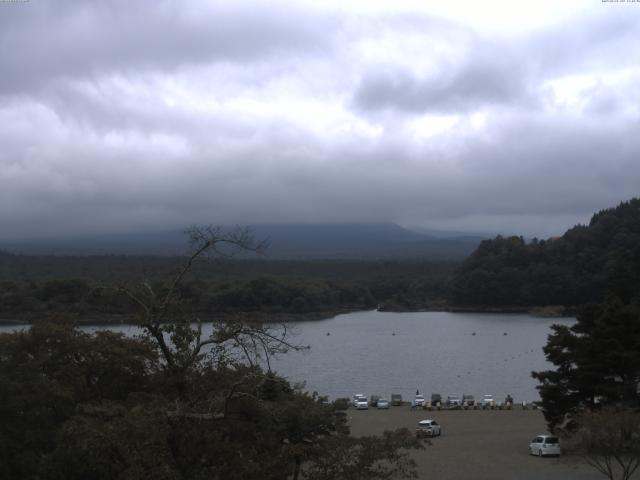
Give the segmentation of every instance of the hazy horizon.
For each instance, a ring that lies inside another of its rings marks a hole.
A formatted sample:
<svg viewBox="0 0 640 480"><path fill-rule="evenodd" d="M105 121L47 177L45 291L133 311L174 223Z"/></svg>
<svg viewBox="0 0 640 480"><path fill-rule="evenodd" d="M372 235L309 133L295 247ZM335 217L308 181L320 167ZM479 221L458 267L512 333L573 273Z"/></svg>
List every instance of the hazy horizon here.
<svg viewBox="0 0 640 480"><path fill-rule="evenodd" d="M186 231L193 226L204 225L219 226L226 230L230 231L238 227L249 229L279 227L312 227L345 227L350 228L354 227L395 226L409 232L435 238L450 238L470 236L474 237L493 238L499 235L504 236L523 236L527 238L535 238L544 239L563 235L564 231L544 237L534 235L530 237L508 229L497 231L470 230L466 231L456 230L433 229L421 226L403 225L393 222L345 222L297 222L293 223L281 222L250 224L231 223L225 224L187 224L180 226L157 227L153 228L117 230L98 232L84 232L74 233L58 232L48 235L41 235L14 237L0 235L0 242L7 243L25 241L67 240L71 239L88 240L99 238L162 234L175 234L186 235Z"/></svg>

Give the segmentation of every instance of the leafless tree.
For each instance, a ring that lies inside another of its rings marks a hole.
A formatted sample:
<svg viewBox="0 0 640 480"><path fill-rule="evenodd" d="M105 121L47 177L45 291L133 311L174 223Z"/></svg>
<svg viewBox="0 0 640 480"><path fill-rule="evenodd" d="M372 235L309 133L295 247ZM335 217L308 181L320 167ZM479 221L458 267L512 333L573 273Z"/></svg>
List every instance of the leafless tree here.
<svg viewBox="0 0 640 480"><path fill-rule="evenodd" d="M184 311L181 307L179 289L198 261L229 258L241 253L263 254L267 242L257 242L248 228L238 227L229 231L220 226L195 226L185 231L189 241L189 251L182 263L161 288L154 287L148 279L135 286L121 286L116 289L131 300L138 307L140 327L157 343L167 367L171 369L185 370L197 363L208 352L220 361L225 360L232 362L240 356L243 362L253 365L260 359L267 361L267 369L270 370L269 357L276 353L299 348L288 341L286 325L276 329L243 320L240 316L224 320L217 319L213 325L213 333L208 337L203 339L202 320L197 312Z"/></svg>
<svg viewBox="0 0 640 480"><path fill-rule="evenodd" d="M586 462L609 479L629 480L640 465L640 412L626 408L616 407L607 407L599 410L585 412L577 418L576 422L579 426L575 431L564 435L566 442L566 449L582 456Z"/></svg>

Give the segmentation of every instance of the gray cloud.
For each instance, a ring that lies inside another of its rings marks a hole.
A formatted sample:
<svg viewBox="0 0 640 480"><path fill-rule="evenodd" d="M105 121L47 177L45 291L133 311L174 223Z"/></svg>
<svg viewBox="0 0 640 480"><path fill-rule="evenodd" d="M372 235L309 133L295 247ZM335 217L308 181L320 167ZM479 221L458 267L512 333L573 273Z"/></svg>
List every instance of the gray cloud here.
<svg viewBox="0 0 640 480"><path fill-rule="evenodd" d="M355 95L354 102L357 107L365 110L388 109L396 108L413 112L429 111L443 113L467 111L489 104L503 104L523 100L527 95L527 88L521 66L515 62L509 63L501 59L474 59L460 67L445 68L436 75L426 78L419 78L407 71L374 71L365 75Z"/></svg>
<svg viewBox="0 0 640 480"><path fill-rule="evenodd" d="M632 64L640 58L640 46L637 41L637 33L640 28L640 17L637 12L621 9L617 10L602 11L598 15L585 17L578 14L573 22L555 26L532 34L524 46L535 58L535 62L539 65L540 73L549 76L559 73L563 74L594 70Z"/></svg>
<svg viewBox="0 0 640 480"><path fill-rule="evenodd" d="M30 2L0 15L0 72L0 92L24 93L53 79L101 76L116 71L135 76L146 71L173 70L182 66L201 63L246 61L276 57L282 52L304 51L320 54L331 47L331 36L326 33L337 26L337 19L288 4L270 3L244 4L237 2L204 3L199 5L185 2L112 0L108 2L86 2L73 0Z"/></svg>
<svg viewBox="0 0 640 480"><path fill-rule="evenodd" d="M137 150L77 136L43 139L41 145L33 145L34 156L3 171L0 221L8 231L39 232L114 231L165 225L175 227L194 222L213 221L230 223L300 221L379 221L382 217L414 225L420 223L479 227L480 219L493 226L502 222L504 229L543 236L558 233L558 225L541 225L540 217L584 220L590 212L635 195L640 181L635 154L640 147L632 129L617 133L614 126L603 129L588 122L546 119L510 119L495 127L496 135L490 144L478 139L470 142L452 163L445 163L427 149L413 151L400 145L400 139L387 139L370 154L363 153L356 142L330 150L322 140L290 125L261 138L218 146L215 154L207 153L207 144L193 144L185 151L171 151L170 140L150 139ZM290 154L290 149L303 138L307 149ZM539 219L530 225L527 218ZM619 133L628 140L621 143Z"/></svg>
<svg viewBox="0 0 640 480"><path fill-rule="evenodd" d="M568 24L507 38L484 34L433 17L356 15L282 3L259 4L219 3L203 8L197 4L120 2L92 3L41 1L0 13L0 220L4 238L172 228L200 222L224 223L386 221L451 229L496 230L542 236L555 234L589 217L590 213L638 194L640 141L638 137L637 46L620 51L637 22L616 15L574 20ZM452 118L452 126L422 128L418 123L426 112L439 125L443 113ZM569 83L567 99L554 85L574 76L587 78L585 85Z"/></svg>
<svg viewBox="0 0 640 480"><path fill-rule="evenodd" d="M364 111L395 110L417 113L423 112L434 113L464 112L488 106L500 105L538 107L542 93L539 89L544 82L559 75L578 74L604 68L633 64L633 59L640 62L640 47L634 39L640 27L640 17L621 13L596 19L589 17L573 24L558 26L508 39L498 36L494 39L485 39L470 31L458 33L465 39L466 56L457 62L443 61L435 72L429 75L419 75L403 66L391 65L377 66L365 72L353 96L353 106Z"/></svg>

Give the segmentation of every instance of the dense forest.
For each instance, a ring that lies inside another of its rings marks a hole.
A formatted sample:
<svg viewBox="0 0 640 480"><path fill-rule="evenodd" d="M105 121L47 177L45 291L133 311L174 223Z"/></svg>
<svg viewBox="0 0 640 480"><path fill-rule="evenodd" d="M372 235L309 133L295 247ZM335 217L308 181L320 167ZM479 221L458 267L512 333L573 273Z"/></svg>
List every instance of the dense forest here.
<svg viewBox="0 0 640 480"><path fill-rule="evenodd" d="M195 264L192 273L180 288L181 301L187 308L205 315L236 313L249 313L265 315L280 314L325 316L342 311L379 308L400 310L441 307L446 299L449 281L456 264L452 262L404 261L277 261L238 259L228 259ZM134 282L147 281L159 290L168 286L162 283L183 259L176 257L89 256L85 257L31 256L2 253L0 257L0 319L25 321L60 313L75 315L79 322L127 320L132 308L131 300L117 293L118 288Z"/></svg>
<svg viewBox="0 0 640 480"><path fill-rule="evenodd" d="M478 248L456 271L451 283L450 300L457 305L490 306L520 306L553 305L577 306L592 301L601 301L611 290L624 300L629 299L640 290L640 199L634 199L594 214L588 226L579 225L567 231L562 237L545 240L534 239L528 242L521 237L499 237L481 242Z"/></svg>
<svg viewBox="0 0 640 480"><path fill-rule="evenodd" d="M182 479L277 480L297 479L318 480L416 478L415 464L408 451L425 447L408 429L385 432L381 437L350 437L344 400L328 403L324 398L292 388L287 381L255 365L255 352L247 352L247 359L232 359L230 343L240 340L264 340L269 332L258 328L239 330L238 326L217 324L216 348L207 355L197 355L188 327L173 332L172 352L178 361L168 363L151 337L129 338L107 331L89 335L66 323L42 323L24 331L0 335L0 479L99 480L124 479L178 480Z"/></svg>

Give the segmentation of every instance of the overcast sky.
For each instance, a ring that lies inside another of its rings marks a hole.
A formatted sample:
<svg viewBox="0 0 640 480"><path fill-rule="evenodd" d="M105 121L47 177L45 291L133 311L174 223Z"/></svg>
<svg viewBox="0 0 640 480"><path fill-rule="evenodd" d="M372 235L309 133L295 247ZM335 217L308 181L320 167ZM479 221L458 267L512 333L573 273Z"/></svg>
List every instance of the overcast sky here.
<svg viewBox="0 0 640 480"><path fill-rule="evenodd" d="M102 1L33 0L24 2L0 2L0 232L2 238L174 229L194 223L392 222L438 229L511 233L547 237L589 220L591 213L640 194L640 4L598 1L350 1Z"/></svg>

